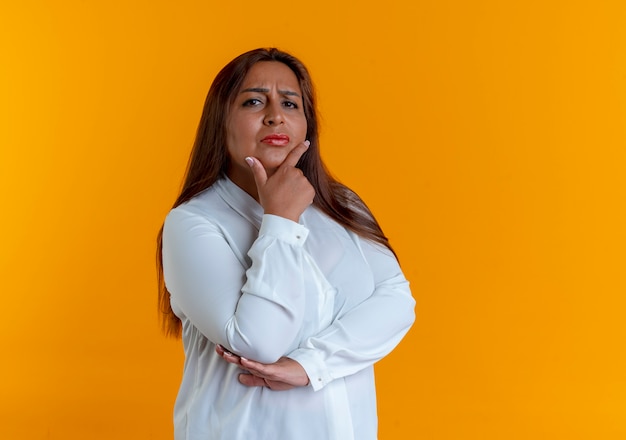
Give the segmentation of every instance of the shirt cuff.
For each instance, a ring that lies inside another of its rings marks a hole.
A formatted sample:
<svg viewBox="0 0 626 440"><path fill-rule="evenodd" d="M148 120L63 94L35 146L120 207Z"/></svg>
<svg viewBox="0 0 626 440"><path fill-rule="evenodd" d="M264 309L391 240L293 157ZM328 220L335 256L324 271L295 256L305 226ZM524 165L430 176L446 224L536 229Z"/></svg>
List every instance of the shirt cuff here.
<svg viewBox="0 0 626 440"><path fill-rule="evenodd" d="M298 362L303 367L309 378L310 384L314 391L318 391L333 380L326 368L320 353L313 349L299 348L288 354L287 357Z"/></svg>
<svg viewBox="0 0 626 440"><path fill-rule="evenodd" d="M276 238L293 245L302 246L306 240L309 230L303 225L282 217L270 214L264 214L259 232L259 236L267 235Z"/></svg>

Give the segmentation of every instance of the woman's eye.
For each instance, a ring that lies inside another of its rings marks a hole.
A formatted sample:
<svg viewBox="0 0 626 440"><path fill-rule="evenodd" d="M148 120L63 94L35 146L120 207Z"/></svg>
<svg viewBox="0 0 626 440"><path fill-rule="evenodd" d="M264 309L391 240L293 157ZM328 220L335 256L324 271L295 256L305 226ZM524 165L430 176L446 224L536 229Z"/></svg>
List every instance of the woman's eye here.
<svg viewBox="0 0 626 440"><path fill-rule="evenodd" d="M298 107L298 106L295 102L289 101L285 101L283 104L284 106L288 108L297 109Z"/></svg>
<svg viewBox="0 0 626 440"><path fill-rule="evenodd" d="M243 106L247 107L252 106L254 106L262 104L262 102L258 99L254 98L246 100L243 104Z"/></svg>

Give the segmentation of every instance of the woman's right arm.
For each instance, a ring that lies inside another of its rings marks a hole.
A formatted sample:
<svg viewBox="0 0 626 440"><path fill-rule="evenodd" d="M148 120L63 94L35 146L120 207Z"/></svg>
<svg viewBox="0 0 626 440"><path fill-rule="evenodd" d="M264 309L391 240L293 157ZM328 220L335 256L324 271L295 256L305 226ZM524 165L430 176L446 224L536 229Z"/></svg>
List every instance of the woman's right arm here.
<svg viewBox="0 0 626 440"><path fill-rule="evenodd" d="M246 158L258 190L258 199L265 212L257 238L247 253L252 262L250 268L245 271L219 228L201 215L191 213L180 207L171 212L165 222L163 236L163 260L165 281L173 301L185 315L210 341L223 346L238 355L264 363L273 363L286 353L301 327L305 304L305 294L303 274L303 246L309 231L297 222L301 214L313 201L315 191L296 164L310 145L306 140L295 147L271 176L267 175L262 163L256 158Z"/></svg>
<svg viewBox="0 0 626 440"><path fill-rule="evenodd" d="M246 271L218 227L202 216L180 207L170 212L165 222L163 238L163 260L165 281L175 309L179 309L191 323L211 341L224 346L239 355L266 363L276 362L287 350L301 326L304 310L303 253L302 246L309 232L304 226L284 218L272 215L264 215L258 237L253 244L248 253L252 261L250 268Z"/></svg>

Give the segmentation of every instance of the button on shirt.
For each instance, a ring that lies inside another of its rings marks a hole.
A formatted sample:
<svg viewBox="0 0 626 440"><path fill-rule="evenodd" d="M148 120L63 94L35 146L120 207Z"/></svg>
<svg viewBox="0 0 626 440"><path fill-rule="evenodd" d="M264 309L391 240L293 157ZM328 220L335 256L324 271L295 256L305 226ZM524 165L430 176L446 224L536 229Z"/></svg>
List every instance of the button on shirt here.
<svg viewBox="0 0 626 440"><path fill-rule="evenodd" d="M349 231L314 207L307 208L297 223L281 217L263 214L262 206L225 176L188 202L172 210L166 218L163 236L163 256L164 274L174 312L182 321L185 362L182 382L174 409L175 439L180 440L325 440L376 440L377 424L373 364L391 351L407 332L414 320L414 302L406 280L390 251ZM284 355L300 363L310 379L310 385L285 391L275 391L262 387L246 387L237 381L241 368L227 362L215 353L215 344L221 344L235 354L264 363L273 363Z"/></svg>

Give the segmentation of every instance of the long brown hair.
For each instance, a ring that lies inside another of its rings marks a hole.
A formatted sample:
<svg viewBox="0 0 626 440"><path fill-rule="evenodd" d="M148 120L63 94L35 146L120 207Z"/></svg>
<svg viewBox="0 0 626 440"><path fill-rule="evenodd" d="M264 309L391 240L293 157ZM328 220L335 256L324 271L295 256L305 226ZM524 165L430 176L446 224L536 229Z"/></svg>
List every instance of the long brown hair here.
<svg viewBox="0 0 626 440"><path fill-rule="evenodd" d="M264 61L280 62L288 66L296 75L302 92L304 111L307 122L307 138L310 142L310 146L297 165L303 172L315 190L313 205L350 230L367 239L373 241L393 250L373 215L358 195L332 177L321 160L318 138L318 121L313 84L306 67L296 58L289 54L274 48L265 49L261 48L244 53L227 64L218 74L214 80L207 95L195 140L188 164L182 189L172 208L176 207L186 202L216 182L221 176L226 174L229 159L226 148L226 120L235 97L245 77L254 64ZM158 301L162 326L165 333L170 336L179 337L181 333L181 322L172 310L169 293L166 287L163 273L162 242L163 226L157 235L157 251Z"/></svg>

